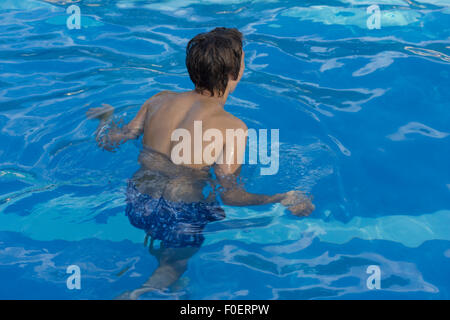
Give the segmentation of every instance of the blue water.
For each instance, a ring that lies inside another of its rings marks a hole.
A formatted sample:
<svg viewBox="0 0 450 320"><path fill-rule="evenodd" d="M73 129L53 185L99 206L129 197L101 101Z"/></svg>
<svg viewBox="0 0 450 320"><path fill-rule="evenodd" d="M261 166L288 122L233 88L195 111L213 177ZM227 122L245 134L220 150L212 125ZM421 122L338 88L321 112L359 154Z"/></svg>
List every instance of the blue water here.
<svg viewBox="0 0 450 320"><path fill-rule="evenodd" d="M244 120L249 128L280 128L280 169L277 175L260 177L258 165L244 165L243 178L249 191L271 193L298 189L313 193L316 210L308 219L292 216L280 205L240 208L225 206L226 220L209 224L205 230L205 243L189 262L187 271L169 291L144 294L144 299L419 299L450 299L450 0L378 0L381 11L381 29L368 29L366 8L373 2L364 0L270 1L211 0L119 1L94 0L77 2L82 14L81 30L66 28L67 5L63 1L1 0L0 11L0 298L112 299L126 290L133 290L146 281L156 267L156 260L143 245L144 232L131 226L124 213L126 182L138 168L139 141L127 143L114 154L97 149L93 134L97 123L85 119L84 112L105 102L116 107L117 115L129 121L147 98L161 90L183 91L193 89L184 65L185 45L193 36L218 26L237 27L245 34L246 71L240 84L227 103L226 109ZM66 267L77 264L81 271L81 290L68 290ZM366 284L368 265L380 266L382 288L369 290Z"/></svg>

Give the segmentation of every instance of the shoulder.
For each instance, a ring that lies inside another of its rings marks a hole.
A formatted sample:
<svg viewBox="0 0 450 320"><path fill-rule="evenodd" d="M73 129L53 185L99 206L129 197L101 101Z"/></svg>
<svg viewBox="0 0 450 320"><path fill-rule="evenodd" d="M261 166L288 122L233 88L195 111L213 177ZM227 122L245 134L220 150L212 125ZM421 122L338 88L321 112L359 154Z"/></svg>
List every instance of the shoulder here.
<svg viewBox="0 0 450 320"><path fill-rule="evenodd" d="M164 97L172 96L177 94L177 93L172 91L166 90L159 92L155 94L147 100L147 102L163 98Z"/></svg>
<svg viewBox="0 0 450 320"><path fill-rule="evenodd" d="M147 100L144 104L143 106L146 108L148 108L152 106L152 105L159 104L170 96L176 95L177 93L172 91L166 90L164 90L154 95L148 99Z"/></svg>
<svg viewBox="0 0 450 320"><path fill-rule="evenodd" d="M224 123L226 124L225 129L242 130L245 132L249 129L247 128L246 124L242 120L235 116L227 112Z"/></svg>
<svg viewBox="0 0 450 320"><path fill-rule="evenodd" d="M245 131L249 130L248 129L246 125L242 120L235 116L230 113L223 110L223 112L218 113L214 118L213 116L213 121L217 126L219 128L223 130L230 129L238 130L241 129Z"/></svg>
<svg viewBox="0 0 450 320"><path fill-rule="evenodd" d="M158 93L151 97L154 98L160 96L162 96L173 95L177 93L172 91L167 90L163 90L165 91L162 91Z"/></svg>

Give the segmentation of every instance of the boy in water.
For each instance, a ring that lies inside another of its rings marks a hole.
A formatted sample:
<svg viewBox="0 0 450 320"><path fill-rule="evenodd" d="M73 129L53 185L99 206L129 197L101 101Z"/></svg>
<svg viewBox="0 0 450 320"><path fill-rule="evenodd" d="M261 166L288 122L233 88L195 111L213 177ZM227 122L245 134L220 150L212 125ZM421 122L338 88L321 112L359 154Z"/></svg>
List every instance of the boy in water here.
<svg viewBox="0 0 450 320"><path fill-rule="evenodd" d="M224 213L217 201L218 196L226 206L243 206L282 203L292 213L299 216L309 215L315 208L310 199L296 191L271 195L249 193L237 182L245 151L246 135L242 141L238 136L234 136L231 144L229 140L215 141L215 148L211 154L213 159L205 161L200 153L212 142L203 141L203 149L195 148L193 139L191 139L191 152L177 155L188 161L174 161L174 148L177 142L172 139L175 130L182 130L195 137L195 122L201 121L203 131L214 129L226 137L226 131L230 129L247 133L247 127L243 121L223 109L228 96L234 91L244 72L244 52L242 46L242 34L235 28L217 28L209 32L200 34L189 41L186 51L186 65L191 79L195 86L195 90L178 93L166 91L158 93L145 102L133 120L121 128L113 125L107 132L103 130L113 112L113 108L107 105L102 108L92 108L87 113L88 117L100 119L97 141L100 147L110 150L131 139L136 139L143 133L143 149L139 157L142 167L131 179L127 192L127 214L132 224L145 230L152 238L161 240L163 250L158 253L160 265L138 294L152 288L161 289L171 284L184 272L188 258L196 251L203 241L201 231L208 222L223 219ZM211 191L208 195L203 194L207 185ZM212 179L212 170L217 179Z"/></svg>

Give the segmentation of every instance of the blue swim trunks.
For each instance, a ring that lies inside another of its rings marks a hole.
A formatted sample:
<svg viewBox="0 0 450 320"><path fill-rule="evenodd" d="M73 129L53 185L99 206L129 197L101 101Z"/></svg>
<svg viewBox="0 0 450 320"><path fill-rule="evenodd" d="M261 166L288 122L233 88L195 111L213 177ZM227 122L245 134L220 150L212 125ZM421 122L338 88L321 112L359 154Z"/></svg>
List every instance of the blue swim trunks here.
<svg viewBox="0 0 450 320"><path fill-rule="evenodd" d="M192 203L178 202L168 201L161 197L157 199L145 194L140 193L137 189L134 183L130 181L127 186L126 213L132 225L136 227L144 230L154 239L161 240L163 245L168 248L177 248L191 246L196 247L200 247L204 240L202 232L207 223L224 219L226 214L217 202L211 203L196 202Z"/></svg>

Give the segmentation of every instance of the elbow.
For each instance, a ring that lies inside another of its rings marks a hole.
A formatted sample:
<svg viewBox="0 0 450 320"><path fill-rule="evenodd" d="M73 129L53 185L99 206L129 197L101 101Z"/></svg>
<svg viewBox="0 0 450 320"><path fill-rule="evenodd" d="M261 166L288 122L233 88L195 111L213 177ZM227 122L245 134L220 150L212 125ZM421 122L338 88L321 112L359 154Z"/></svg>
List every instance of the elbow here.
<svg viewBox="0 0 450 320"><path fill-rule="evenodd" d="M242 200L239 196L239 195L232 191L226 191L222 193L221 193L220 197L223 203L223 204L231 206L241 206L246 205L246 203L242 201Z"/></svg>

